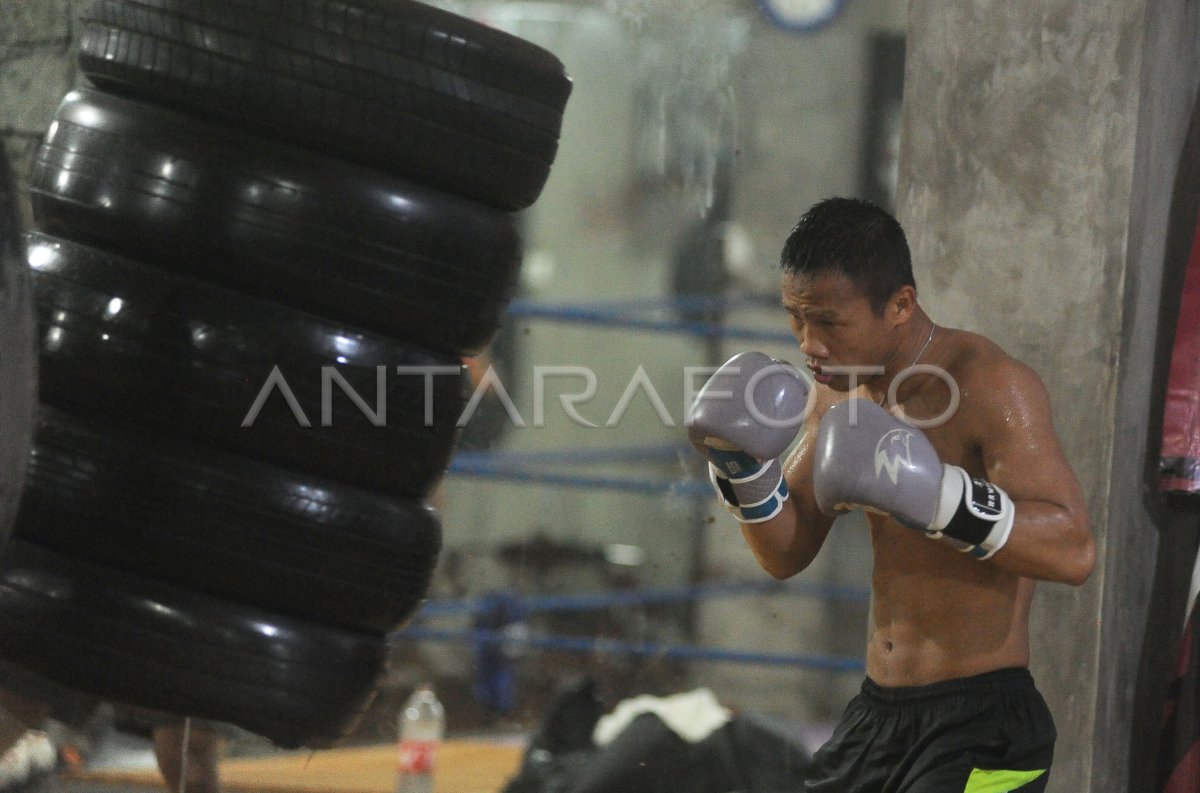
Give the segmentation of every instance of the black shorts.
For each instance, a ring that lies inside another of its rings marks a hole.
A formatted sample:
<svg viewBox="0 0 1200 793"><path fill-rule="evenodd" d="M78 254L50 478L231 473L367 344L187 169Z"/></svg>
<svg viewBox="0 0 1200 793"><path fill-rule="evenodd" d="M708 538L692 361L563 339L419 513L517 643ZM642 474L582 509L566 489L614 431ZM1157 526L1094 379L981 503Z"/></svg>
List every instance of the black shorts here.
<svg viewBox="0 0 1200 793"><path fill-rule="evenodd" d="M975 793L979 791L1019 791L1023 793L1041 793L1047 784L1056 736L1053 719L1027 668L1010 668L965 678L916 687L886 688L865 679L860 694L850 702L830 741L817 752L804 790L808 793Z"/></svg>

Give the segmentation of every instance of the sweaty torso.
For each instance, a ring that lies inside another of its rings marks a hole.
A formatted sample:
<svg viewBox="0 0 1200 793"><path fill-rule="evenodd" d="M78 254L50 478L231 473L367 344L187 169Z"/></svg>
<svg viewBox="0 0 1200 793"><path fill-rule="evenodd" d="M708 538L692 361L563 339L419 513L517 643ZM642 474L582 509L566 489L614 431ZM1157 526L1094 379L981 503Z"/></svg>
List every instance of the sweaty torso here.
<svg viewBox="0 0 1200 793"><path fill-rule="evenodd" d="M887 686L912 686L1029 664L1028 614L1033 592L1033 581L1007 573L881 515L870 514L874 560L871 613L867 654L867 673L875 682ZM946 330L940 346L925 360L947 372L959 388L960 402L950 419L940 426L923 429L944 462L958 465L974 476L985 476L983 450L988 439L980 437L979 423L972 418L973 411L989 409L980 356L1003 355L992 344L973 334ZM910 377L909 388L901 389L898 405L889 406L892 413L925 419L941 415L951 401L950 389L932 376Z"/></svg>
<svg viewBox="0 0 1200 793"><path fill-rule="evenodd" d="M1028 615L1034 582L1003 572L886 518L871 516L871 529L875 560L872 585L872 603L867 652L867 674L877 683L888 686L908 686L973 675L1005 667L1026 666L1029 660Z"/></svg>

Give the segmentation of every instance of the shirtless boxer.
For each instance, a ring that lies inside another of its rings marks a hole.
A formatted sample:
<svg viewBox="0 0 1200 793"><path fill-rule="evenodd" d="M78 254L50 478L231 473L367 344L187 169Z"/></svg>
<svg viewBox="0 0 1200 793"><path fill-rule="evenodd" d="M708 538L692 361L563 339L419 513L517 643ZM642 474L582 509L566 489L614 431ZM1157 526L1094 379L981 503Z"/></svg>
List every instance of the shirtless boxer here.
<svg viewBox="0 0 1200 793"><path fill-rule="evenodd" d="M895 218L869 203L836 197L816 204L790 233L781 257L783 305L815 383L811 389L799 372L754 352L735 356L702 389L689 415L689 437L707 456L720 501L740 519L744 536L764 570L783 580L807 568L819 551L838 513L855 507L868 511L874 557L866 680L827 744L818 751L805 789L811 793L924 793L1045 790L1056 736L1052 718L1029 673L1028 617L1036 580L1082 585L1094 568L1095 548L1082 493L1054 432L1046 388L1033 371L978 334L936 325L918 303L906 238ZM800 438L784 462L777 459L796 438Z"/></svg>

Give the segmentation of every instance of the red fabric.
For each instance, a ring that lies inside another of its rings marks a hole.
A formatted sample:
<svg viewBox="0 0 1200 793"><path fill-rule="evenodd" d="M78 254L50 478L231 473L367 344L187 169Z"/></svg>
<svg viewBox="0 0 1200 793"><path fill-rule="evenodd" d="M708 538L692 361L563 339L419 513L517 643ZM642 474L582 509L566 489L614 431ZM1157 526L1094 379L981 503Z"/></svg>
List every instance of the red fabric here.
<svg viewBox="0 0 1200 793"><path fill-rule="evenodd" d="M1167 492L1200 493L1200 223L1198 223L1185 277L1165 403L1163 439L1160 466L1160 489Z"/></svg>
<svg viewBox="0 0 1200 793"><path fill-rule="evenodd" d="M1196 793L1200 788L1200 743L1194 743L1179 764L1174 770L1163 789L1163 793Z"/></svg>

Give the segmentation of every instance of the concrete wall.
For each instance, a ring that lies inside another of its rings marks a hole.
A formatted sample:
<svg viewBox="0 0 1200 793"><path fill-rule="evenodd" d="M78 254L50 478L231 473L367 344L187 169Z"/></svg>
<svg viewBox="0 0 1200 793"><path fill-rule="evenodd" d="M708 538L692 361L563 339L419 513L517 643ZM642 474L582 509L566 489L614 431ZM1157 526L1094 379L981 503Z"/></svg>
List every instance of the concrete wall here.
<svg viewBox="0 0 1200 793"><path fill-rule="evenodd" d="M1154 564L1156 527L1143 504L1148 455L1156 446L1149 419L1161 394L1151 392L1168 209L1197 85L1196 3L1079 3L1055 0L1034 5L914 0L911 4L899 204L936 320L981 331L1033 366L1050 387L1058 430L1085 488L1101 550L1097 572L1081 590L1042 584L1033 614L1034 671L1057 719L1060 738L1052 790L1122 791L1129 784L1128 759L1133 692Z"/></svg>
<svg viewBox="0 0 1200 793"><path fill-rule="evenodd" d="M72 52L74 17L78 4L72 0L40 0L33 2L5 1L0 12L0 130L22 193L26 192L30 167L37 147L61 98L79 79ZM22 208L28 220L27 201Z"/></svg>

